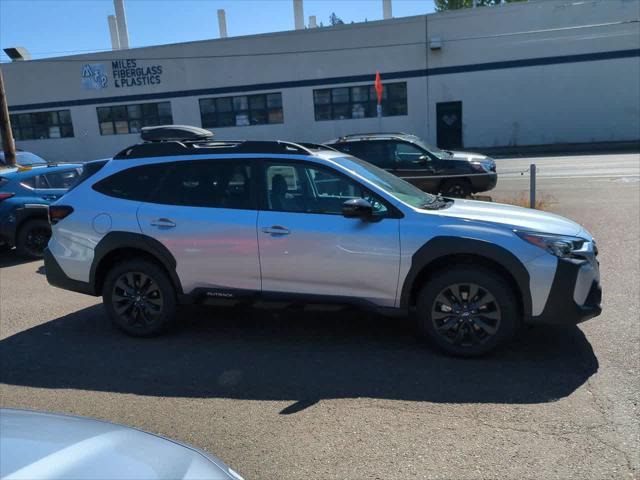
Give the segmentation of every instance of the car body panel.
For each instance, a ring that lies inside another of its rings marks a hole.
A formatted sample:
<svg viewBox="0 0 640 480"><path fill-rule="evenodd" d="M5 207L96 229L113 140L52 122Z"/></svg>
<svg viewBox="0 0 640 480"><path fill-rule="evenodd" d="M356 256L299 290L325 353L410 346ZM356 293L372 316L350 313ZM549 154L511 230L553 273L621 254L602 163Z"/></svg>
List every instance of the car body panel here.
<svg viewBox="0 0 640 480"><path fill-rule="evenodd" d="M0 477L9 480L19 479L40 480L65 478L74 479L210 479L218 480L240 478L231 474L228 467L220 460L191 447L129 427L81 417L23 410L0 409Z"/></svg>
<svg viewBox="0 0 640 480"><path fill-rule="evenodd" d="M259 213L255 210L220 209L143 203L139 206L137 217L142 233L150 236L161 242L175 258L177 266L177 273L180 279L184 293L188 294L197 288L226 288L250 290L256 291L260 290L260 263L256 233L256 222Z"/></svg>
<svg viewBox="0 0 640 480"><path fill-rule="evenodd" d="M399 219L387 218L374 222L335 215L266 211L260 211L258 222L258 233L262 279L262 290L270 292L288 292L300 294L353 297L385 307L395 306L400 253L399 230ZM271 229L276 226L284 228L288 233L283 234Z"/></svg>

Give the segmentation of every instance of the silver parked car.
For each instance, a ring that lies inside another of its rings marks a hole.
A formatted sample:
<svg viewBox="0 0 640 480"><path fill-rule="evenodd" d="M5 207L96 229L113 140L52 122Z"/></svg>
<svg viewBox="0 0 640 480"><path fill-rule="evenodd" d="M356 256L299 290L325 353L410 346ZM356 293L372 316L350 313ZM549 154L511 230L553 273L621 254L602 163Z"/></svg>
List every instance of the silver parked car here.
<svg viewBox="0 0 640 480"><path fill-rule="evenodd" d="M242 477L217 458L192 447L129 427L81 417L24 410L0 409L0 479L7 480L97 479L104 480L164 479L205 480L242 480Z"/></svg>
<svg viewBox="0 0 640 480"><path fill-rule="evenodd" d="M456 355L480 355L509 340L523 324L576 323L600 314L601 291L594 239L583 227L565 218L548 213L506 205L438 197L425 192L376 166L332 149L281 142L213 142L210 132L195 128L157 127L142 132L145 142L125 149L111 160L92 166L93 173L49 209L53 233L45 257L47 279L52 285L92 295L102 295L108 315L119 328L132 335L145 336L160 333L173 321L179 303L242 304L268 300L308 305L322 303L355 304L398 316L414 312L422 331L441 349Z"/></svg>

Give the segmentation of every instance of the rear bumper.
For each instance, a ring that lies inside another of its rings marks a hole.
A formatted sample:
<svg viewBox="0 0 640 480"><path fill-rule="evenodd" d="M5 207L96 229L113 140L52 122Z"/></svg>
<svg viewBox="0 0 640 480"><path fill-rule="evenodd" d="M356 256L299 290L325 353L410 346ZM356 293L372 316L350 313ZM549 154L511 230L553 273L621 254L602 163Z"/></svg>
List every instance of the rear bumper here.
<svg viewBox="0 0 640 480"><path fill-rule="evenodd" d="M53 286L63 289L85 294L95 296L99 295L95 291L94 286L89 283L76 280L69 278L62 269L49 249L47 247L44 252L44 262L47 281Z"/></svg>
<svg viewBox="0 0 640 480"><path fill-rule="evenodd" d="M574 325L599 315L602 311L601 303L602 299L602 289L600 283L599 267L596 260L572 260L560 259L558 264L549 297L542 313L538 316L531 317L529 324L537 324Z"/></svg>
<svg viewBox="0 0 640 480"><path fill-rule="evenodd" d="M471 182L471 187L472 193L483 192L491 190L496 187L497 183L497 173L489 173L485 174L480 174L474 175L469 177Z"/></svg>

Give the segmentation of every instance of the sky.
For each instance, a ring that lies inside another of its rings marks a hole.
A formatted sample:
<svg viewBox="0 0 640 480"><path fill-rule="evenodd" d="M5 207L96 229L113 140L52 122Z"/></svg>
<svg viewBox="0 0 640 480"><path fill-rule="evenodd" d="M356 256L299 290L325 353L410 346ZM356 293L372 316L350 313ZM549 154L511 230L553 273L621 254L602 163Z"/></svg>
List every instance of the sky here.
<svg viewBox="0 0 640 480"><path fill-rule="evenodd" d="M217 9L226 9L228 36L236 36L294 29L293 0L124 0L131 47L135 47L218 38ZM107 16L114 14L113 0L0 0L0 48L19 46L26 47L34 59L110 49L111 45L107 20ZM332 11L346 23L382 19L382 0L304 0L304 16L307 24L309 15L316 15L318 24L322 21L327 26ZM393 17L401 17L434 12L433 0L393 0ZM9 61L3 51L0 56L1 61Z"/></svg>

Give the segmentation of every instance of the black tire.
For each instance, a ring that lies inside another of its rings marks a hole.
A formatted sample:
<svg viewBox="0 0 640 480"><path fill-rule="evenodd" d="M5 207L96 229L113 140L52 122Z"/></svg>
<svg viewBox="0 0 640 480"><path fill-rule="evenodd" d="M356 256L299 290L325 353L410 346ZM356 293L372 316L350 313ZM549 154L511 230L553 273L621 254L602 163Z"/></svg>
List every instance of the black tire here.
<svg viewBox="0 0 640 480"><path fill-rule="evenodd" d="M51 236L51 230L49 222L44 219L33 219L25 222L19 229L16 239L16 248L19 255L29 258L38 259L43 257L45 249Z"/></svg>
<svg viewBox="0 0 640 480"><path fill-rule="evenodd" d="M103 302L108 315L114 325L129 335L140 337L155 336L165 331L174 320L176 315L176 294L172 283L163 268L152 262L144 260L127 260L112 267L105 279L103 289Z"/></svg>
<svg viewBox="0 0 640 480"><path fill-rule="evenodd" d="M465 198L471 195L471 187L470 183L467 179L463 178L457 179L452 179L444 181L441 186L440 191L441 194L446 197Z"/></svg>
<svg viewBox="0 0 640 480"><path fill-rule="evenodd" d="M485 354L512 339L518 330L521 322L517 300L508 283L499 275L489 269L478 266L455 266L450 269L436 273L420 291L417 303L417 318L419 326L428 339L444 352L456 356L472 357Z"/></svg>

